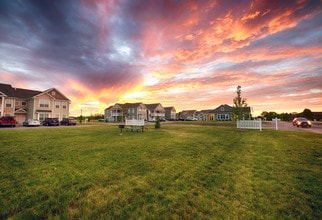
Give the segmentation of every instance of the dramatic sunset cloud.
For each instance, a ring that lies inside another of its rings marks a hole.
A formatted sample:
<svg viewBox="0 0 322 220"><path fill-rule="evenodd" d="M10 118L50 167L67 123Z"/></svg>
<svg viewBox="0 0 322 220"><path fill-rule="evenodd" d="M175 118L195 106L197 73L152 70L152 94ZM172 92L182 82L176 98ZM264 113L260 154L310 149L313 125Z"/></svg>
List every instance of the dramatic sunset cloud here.
<svg viewBox="0 0 322 220"><path fill-rule="evenodd" d="M306 107L314 111L322 111L322 0L294 0L290 1L270 0L244 0L240 1L202 0L197 1L127 0L85 0L75 1L57 0L53 1L39 0L0 0L0 83L7 83L15 87L36 90L44 90L55 87L71 100L71 115L78 116L81 110L86 114L103 113L105 108L114 103L131 102L160 103L164 106L174 106L178 111L192 109L213 109L222 104L232 105L238 84L242 87L242 94L257 115L263 111L290 112L302 112Z"/></svg>

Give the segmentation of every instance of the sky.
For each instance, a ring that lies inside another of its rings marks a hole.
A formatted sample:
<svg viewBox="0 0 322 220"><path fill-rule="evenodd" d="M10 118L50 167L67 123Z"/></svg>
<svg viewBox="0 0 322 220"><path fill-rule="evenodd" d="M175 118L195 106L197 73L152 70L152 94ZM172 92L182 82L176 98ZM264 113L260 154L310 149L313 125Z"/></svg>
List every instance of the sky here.
<svg viewBox="0 0 322 220"><path fill-rule="evenodd" d="M70 115L79 116L82 109L83 115L103 114L105 108L116 103L135 102L142 102L147 104L160 103L165 107L174 106L177 111L214 109L223 104L233 105L233 100L236 96L237 86L241 86L241 96L247 99L247 104L252 107L254 116L264 111L285 112L302 112L306 107L312 111L322 111L322 0L190 0L54 0L0 0L0 83L10 83L13 87L44 91L54 87L71 100Z"/></svg>

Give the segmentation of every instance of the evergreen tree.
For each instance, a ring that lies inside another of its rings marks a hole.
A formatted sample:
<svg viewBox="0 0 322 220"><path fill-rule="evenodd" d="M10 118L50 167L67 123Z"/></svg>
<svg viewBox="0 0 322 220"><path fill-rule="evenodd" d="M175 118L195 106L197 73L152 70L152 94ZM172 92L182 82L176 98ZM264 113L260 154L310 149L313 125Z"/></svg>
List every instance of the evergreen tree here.
<svg viewBox="0 0 322 220"><path fill-rule="evenodd" d="M246 101L248 100L246 98L241 98L241 86L238 85L237 88L237 92L236 90L237 95L233 100L234 105L233 108L234 115L236 119L243 119L245 116L245 112L247 105Z"/></svg>

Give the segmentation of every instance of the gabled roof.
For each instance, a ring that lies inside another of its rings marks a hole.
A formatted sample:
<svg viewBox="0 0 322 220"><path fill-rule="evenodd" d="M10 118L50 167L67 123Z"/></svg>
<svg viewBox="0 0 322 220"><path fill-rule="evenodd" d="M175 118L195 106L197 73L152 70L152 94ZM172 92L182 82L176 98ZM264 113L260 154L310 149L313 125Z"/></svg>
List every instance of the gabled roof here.
<svg viewBox="0 0 322 220"><path fill-rule="evenodd" d="M175 110L176 112L176 109L172 106L170 107L165 107L163 108L167 111L170 111Z"/></svg>
<svg viewBox="0 0 322 220"><path fill-rule="evenodd" d="M17 108L19 109L15 109L15 114L19 113L22 114L20 113L27 114L27 110L22 108Z"/></svg>
<svg viewBox="0 0 322 220"><path fill-rule="evenodd" d="M141 106L139 105L143 105L145 108L145 105L141 102L137 103L117 103L113 105L108 107L108 108L105 109L107 110L113 108L122 108L126 109L133 108L137 108Z"/></svg>
<svg viewBox="0 0 322 220"><path fill-rule="evenodd" d="M11 85L7 84L1 84L0 82L0 91L8 97L12 97L24 99L27 99L37 95L41 93L41 91L32 90L17 88L13 88Z"/></svg>
<svg viewBox="0 0 322 220"><path fill-rule="evenodd" d="M8 97L13 97L23 99L27 99L38 96L43 94L47 94L56 99L70 100L66 97L60 92L57 89L53 88L47 90L42 92L43 91L29 90L30 89L13 88L11 85L7 84L1 84L0 82L0 92L4 94ZM54 91L54 93L50 93Z"/></svg>
<svg viewBox="0 0 322 220"><path fill-rule="evenodd" d="M115 105L112 105L106 108L105 107L105 111L108 110L112 109Z"/></svg>
<svg viewBox="0 0 322 220"><path fill-rule="evenodd" d="M142 105L146 106L141 102L137 103L132 103L118 104L119 105L123 107L124 108L137 108L141 105Z"/></svg>
<svg viewBox="0 0 322 220"><path fill-rule="evenodd" d="M194 115L197 111L195 110L183 110L181 113L182 116L190 116Z"/></svg>
<svg viewBox="0 0 322 220"><path fill-rule="evenodd" d="M224 105L221 105L213 110L215 112L221 112L222 111L222 107L226 113L228 110L228 112L232 112L233 111L233 107L226 104L222 104Z"/></svg>
<svg viewBox="0 0 322 220"><path fill-rule="evenodd" d="M68 98L61 93L58 89L54 88L51 88L41 93L45 94L45 93L54 98L57 99L65 100L69 100Z"/></svg>
<svg viewBox="0 0 322 220"><path fill-rule="evenodd" d="M163 108L161 104L162 103L156 103L152 104L145 104L148 109L151 110L155 110L159 105L162 109Z"/></svg>
<svg viewBox="0 0 322 220"><path fill-rule="evenodd" d="M201 111L197 111L196 114L207 114L212 113L213 110L199 110Z"/></svg>

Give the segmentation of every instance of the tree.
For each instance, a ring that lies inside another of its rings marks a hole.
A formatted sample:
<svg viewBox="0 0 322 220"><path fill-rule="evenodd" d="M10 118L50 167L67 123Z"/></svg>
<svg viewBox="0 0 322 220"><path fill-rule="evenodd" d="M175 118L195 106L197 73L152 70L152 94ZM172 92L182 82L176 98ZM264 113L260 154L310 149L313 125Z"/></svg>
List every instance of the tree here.
<svg viewBox="0 0 322 220"><path fill-rule="evenodd" d="M268 112L268 113L266 117L266 119L270 121L275 118L279 118L279 116L276 112L272 111Z"/></svg>
<svg viewBox="0 0 322 220"><path fill-rule="evenodd" d="M291 119L291 115L288 113L281 113L280 116L279 116L282 121L290 121Z"/></svg>
<svg viewBox="0 0 322 220"><path fill-rule="evenodd" d="M245 117L245 112L247 105L246 101L248 100L246 98L241 98L241 86L238 85L237 88L237 95L233 100L234 105L233 107L233 111L236 119L241 119Z"/></svg>
<svg viewBox="0 0 322 220"><path fill-rule="evenodd" d="M311 110L309 109L304 109L303 114L302 112L303 117L304 117L310 120L313 120L314 116L313 118L313 114Z"/></svg>

